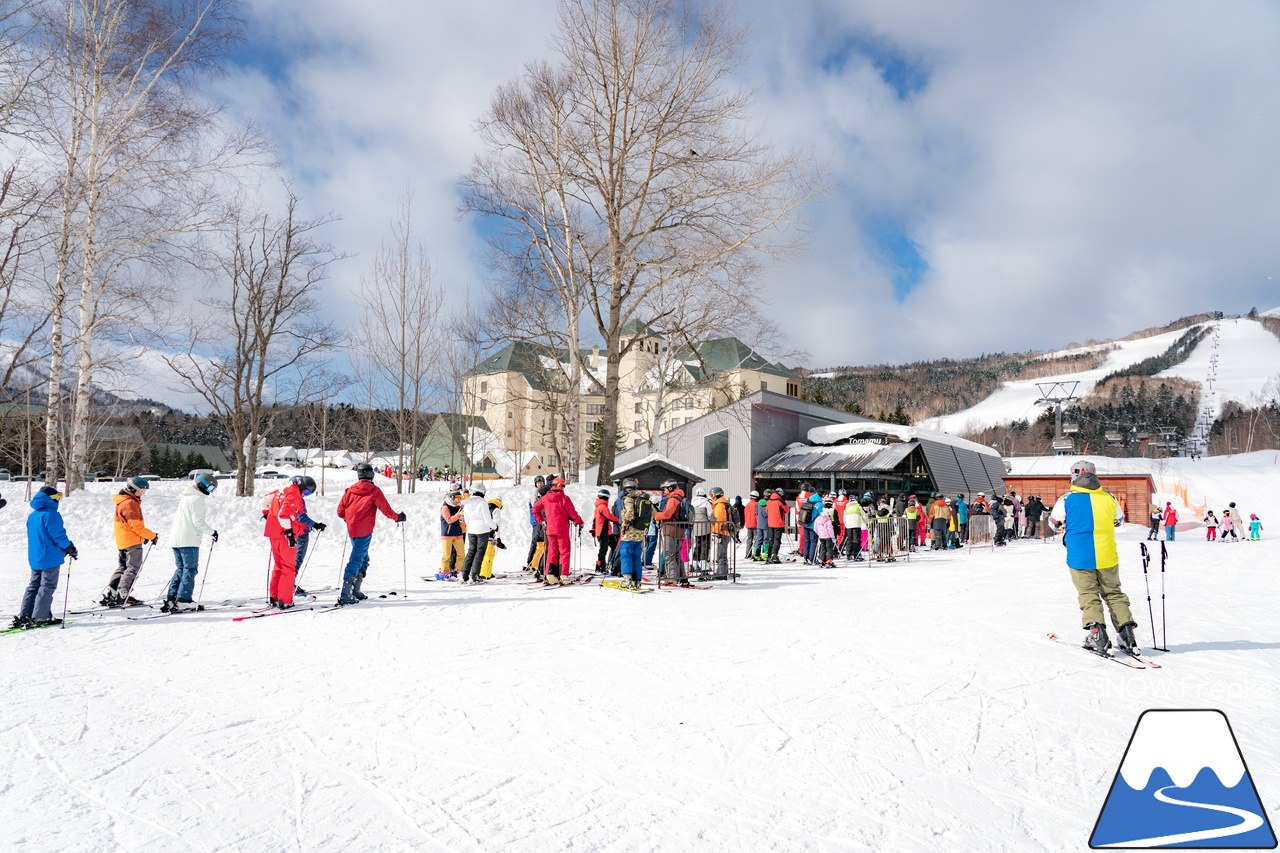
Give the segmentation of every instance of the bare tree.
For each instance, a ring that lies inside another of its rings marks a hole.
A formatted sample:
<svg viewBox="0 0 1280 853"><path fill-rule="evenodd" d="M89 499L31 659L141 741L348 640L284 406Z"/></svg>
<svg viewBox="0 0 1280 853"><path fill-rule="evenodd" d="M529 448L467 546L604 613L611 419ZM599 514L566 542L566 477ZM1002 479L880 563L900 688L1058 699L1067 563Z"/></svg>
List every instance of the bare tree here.
<svg viewBox="0 0 1280 853"><path fill-rule="evenodd" d="M798 207L823 189L823 172L806 153L777 153L750 122L751 93L730 88L729 79L741 61L744 35L724 7L677 0L561 0L559 26L553 38L559 64L530 64L521 78L499 89L480 127L486 148L464 180L464 210L508 224L490 239L496 254L528 263L563 295L571 359L577 351L579 317L585 312L607 350L601 472L612 470L618 418L619 361L636 338L622 344L622 330L632 319L653 323L656 297L669 288L702 287L733 303L760 301L752 289L763 260L799 250L804 237Z"/></svg>
<svg viewBox="0 0 1280 853"><path fill-rule="evenodd" d="M191 333L192 345L183 353L165 359L186 386L199 395L227 429L237 464L237 495L252 495L259 447L270 433L275 419L287 407L326 398L335 379L318 357L338 346L341 338L334 326L316 320L317 291L330 263L341 258L330 247L317 241L316 232L332 218L305 220L298 218L298 198L291 194L281 218L263 214L237 220L230 245L218 261L228 293L202 301L209 313Z"/></svg>
<svg viewBox="0 0 1280 853"><path fill-rule="evenodd" d="M230 167L261 153L261 144L251 128L227 132L220 121L220 107L201 99L195 88L202 78L217 71L219 59L241 31L238 0L40 0L32 6L32 46L43 62L38 101L29 111L30 137L57 165L51 308L51 355L49 372L46 461L51 478L61 470L55 443L62 433L64 372L73 363L75 385L66 489L77 489L83 481L94 374L116 357L103 341L135 343L152 333L160 297L167 292L150 277L179 257L182 236L220 225L218 183Z"/></svg>
<svg viewBox="0 0 1280 853"><path fill-rule="evenodd" d="M401 478L397 478L397 492L404 491L404 471L416 468L416 455L425 408L433 396L434 380L441 359L441 344L447 328L439 319L445 302L443 288L437 283L423 244L415 238L412 217L412 192L406 189L391 228L391 240L380 247L367 277L362 277L360 294L363 316L357 344L362 354L361 363L371 371L376 399L382 407L393 410ZM416 489L416 476L408 480L410 492Z"/></svg>

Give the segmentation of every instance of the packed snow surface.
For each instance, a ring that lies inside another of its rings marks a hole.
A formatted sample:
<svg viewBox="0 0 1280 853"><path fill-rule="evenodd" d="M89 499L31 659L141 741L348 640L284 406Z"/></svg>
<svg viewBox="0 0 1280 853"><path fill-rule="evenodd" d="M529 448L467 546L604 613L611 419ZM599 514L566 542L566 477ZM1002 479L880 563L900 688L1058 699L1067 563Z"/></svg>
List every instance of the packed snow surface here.
<svg viewBox="0 0 1280 853"><path fill-rule="evenodd" d="M367 603L330 612L302 611L233 623L253 606L137 621L120 612L79 616L69 627L0 636L0 849L8 851L780 851L1083 851L1137 720L1149 707L1220 708L1228 715L1262 799L1274 816L1280 799L1279 625L1275 618L1280 536L1272 529L1280 467L1265 468L1264 541L1216 544L1189 534L1168 545L1168 571L1150 575L1157 619L1166 595L1170 654L1155 653L1164 669L1135 671L1043 639L1047 632L1079 638L1079 613L1060 544L1027 540L1005 548L912 554L910 561L835 568L742 565L740 583L636 595L588 585L551 590L523 584L529 486L493 488L504 504L497 580L479 587L420 580L438 570L440 483L404 497L387 488L391 506L409 513L404 533L382 518L374 535ZM201 552L205 602L264 595L267 551L255 498L234 498L227 487L208 502L220 544ZM62 585L75 611L91 604L114 568L109 483L65 499L66 524L82 555ZM308 499L313 516L334 526L318 536L301 584L315 588L336 583L345 546L333 509L349 473L326 476L328 494ZM14 611L28 577L21 492L11 483L0 516L0 596ZM161 595L174 566L165 538L183 483L161 483L143 501L147 520L162 536L134 591L151 601ZM1138 553L1146 528L1128 525L1119 532L1123 579L1148 646L1152 634ZM1244 465L1210 458L1198 462L1200 480L1224 506ZM585 517L595 488L572 485L570 494ZM582 538L579 565L593 563L589 533Z"/></svg>

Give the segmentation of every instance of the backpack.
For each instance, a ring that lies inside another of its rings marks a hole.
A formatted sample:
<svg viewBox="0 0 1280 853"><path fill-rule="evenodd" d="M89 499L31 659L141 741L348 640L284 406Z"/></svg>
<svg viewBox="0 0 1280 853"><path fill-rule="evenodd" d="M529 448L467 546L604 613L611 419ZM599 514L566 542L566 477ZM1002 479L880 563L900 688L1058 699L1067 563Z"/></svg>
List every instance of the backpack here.
<svg viewBox="0 0 1280 853"><path fill-rule="evenodd" d="M679 506L672 520L676 522L685 523L692 523L694 516L694 510L691 502L686 499L679 499Z"/></svg>
<svg viewBox="0 0 1280 853"><path fill-rule="evenodd" d="M653 506L651 502L647 500L638 500L636 503L636 516L628 522L630 528L636 530L646 530L651 522L653 515Z"/></svg>
<svg viewBox="0 0 1280 853"><path fill-rule="evenodd" d="M808 527L813 517L813 504L806 500L801 506L798 516L798 524Z"/></svg>

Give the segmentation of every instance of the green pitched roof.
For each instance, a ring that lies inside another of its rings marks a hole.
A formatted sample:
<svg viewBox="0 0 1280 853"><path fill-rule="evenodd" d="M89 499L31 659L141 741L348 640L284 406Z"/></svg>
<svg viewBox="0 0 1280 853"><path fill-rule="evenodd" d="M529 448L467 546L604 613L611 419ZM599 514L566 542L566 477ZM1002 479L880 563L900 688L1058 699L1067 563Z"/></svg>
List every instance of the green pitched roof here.
<svg viewBox="0 0 1280 853"><path fill-rule="evenodd" d="M516 372L523 376L535 390L547 390L547 372L541 360L548 355L546 349L538 344L522 341L510 343L463 375L471 376L510 372Z"/></svg>
<svg viewBox="0 0 1280 853"><path fill-rule="evenodd" d="M710 373L721 373L741 369L754 371L791 378L796 378L798 374L778 364L773 364L757 354L752 348L733 337L698 342L694 347L695 352L682 353L681 357L692 361L699 358ZM700 365L688 367L696 380L702 380Z"/></svg>

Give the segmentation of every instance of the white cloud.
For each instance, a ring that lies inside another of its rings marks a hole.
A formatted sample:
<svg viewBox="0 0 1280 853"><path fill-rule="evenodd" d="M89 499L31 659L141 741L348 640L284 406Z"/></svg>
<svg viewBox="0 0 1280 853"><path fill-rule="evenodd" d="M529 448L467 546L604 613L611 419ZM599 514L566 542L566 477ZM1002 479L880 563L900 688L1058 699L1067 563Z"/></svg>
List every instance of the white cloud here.
<svg viewBox="0 0 1280 853"><path fill-rule="evenodd" d="M783 328L822 365L1056 346L1074 340L1119 334L1199 310L1243 311L1280 305L1274 244L1280 224L1280 173L1271 162L1280 124L1274 93L1280 74L1280 9L1269 2L1243 2L1224 8L1187 2L1083 3L1050 6L1012 2L747 2L739 10L754 29L743 82L760 87L759 114L780 143L810 145L831 158L840 190L812 208L815 224L812 252L774 267L762 290L784 293L801 284L812 299L776 299ZM405 183L415 185L419 222L442 279L457 288L478 285L484 273L472 227L455 216L455 181L467 169L475 144L473 128L497 85L517 74L524 62L544 57L556 10L551 0L437 4L340 0L265 0L255 6L254 40L290 62L278 88L262 75L233 75L222 88L238 110L263 122L277 141L296 189L316 211L334 210L345 218L328 235L342 249L360 254L334 271L334 304L339 310L379 241ZM858 228L869 217L900 222L930 268L904 303L893 299L893 273ZM838 72L824 73L819 63L849 36L899 56L927 75L927 85L901 101L866 55L849 55Z"/></svg>

